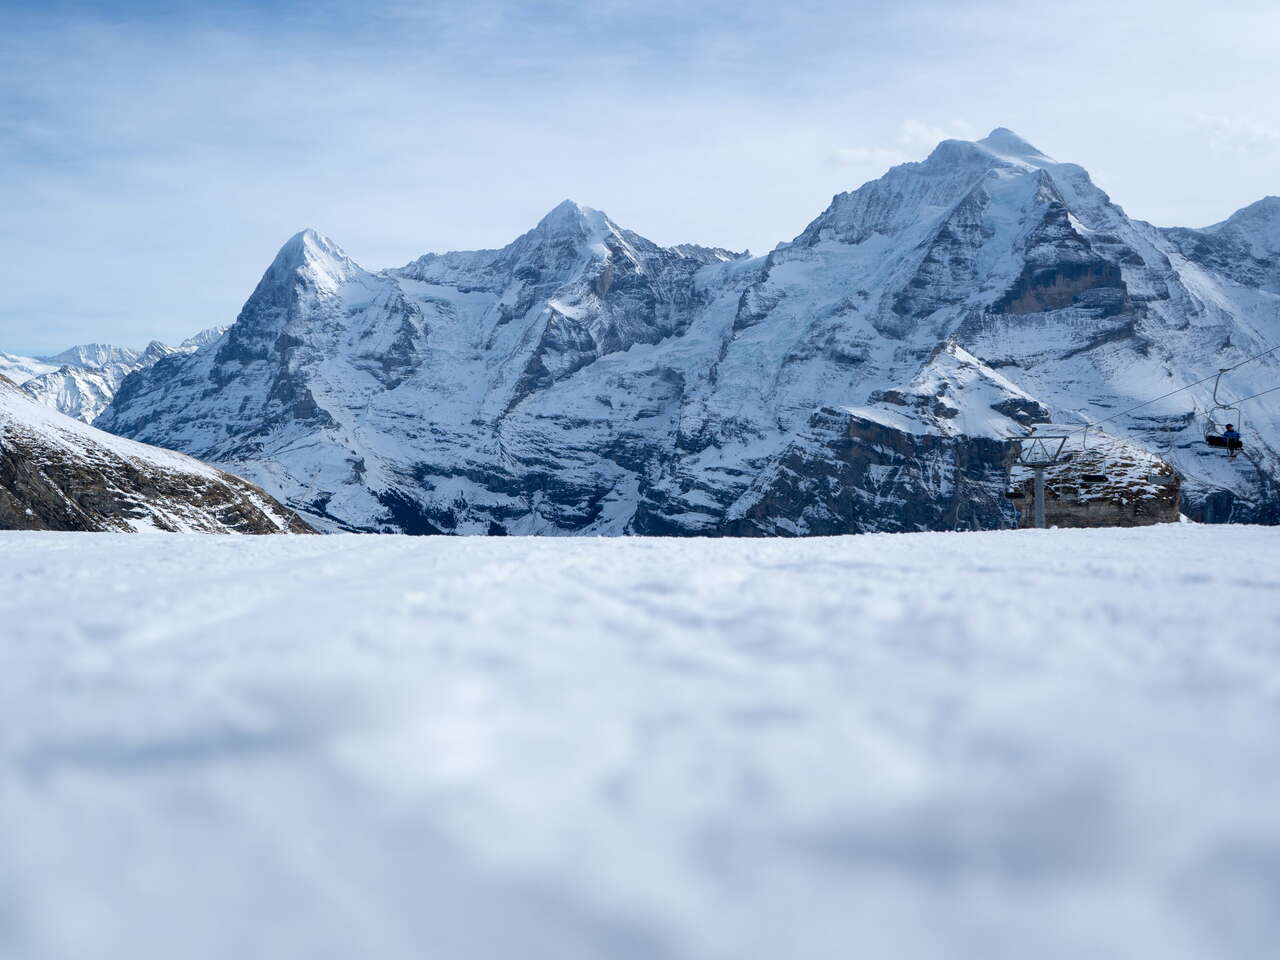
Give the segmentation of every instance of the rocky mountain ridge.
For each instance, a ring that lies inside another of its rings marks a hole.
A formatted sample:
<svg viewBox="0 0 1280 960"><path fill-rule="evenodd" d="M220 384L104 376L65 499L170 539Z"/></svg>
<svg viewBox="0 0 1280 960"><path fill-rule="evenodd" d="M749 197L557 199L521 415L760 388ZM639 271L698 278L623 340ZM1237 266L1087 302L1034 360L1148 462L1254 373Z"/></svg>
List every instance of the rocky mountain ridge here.
<svg viewBox="0 0 1280 960"><path fill-rule="evenodd" d="M297 516L254 485L185 456L116 437L40 405L0 374L0 530L147 531L267 534L312 532Z"/></svg>

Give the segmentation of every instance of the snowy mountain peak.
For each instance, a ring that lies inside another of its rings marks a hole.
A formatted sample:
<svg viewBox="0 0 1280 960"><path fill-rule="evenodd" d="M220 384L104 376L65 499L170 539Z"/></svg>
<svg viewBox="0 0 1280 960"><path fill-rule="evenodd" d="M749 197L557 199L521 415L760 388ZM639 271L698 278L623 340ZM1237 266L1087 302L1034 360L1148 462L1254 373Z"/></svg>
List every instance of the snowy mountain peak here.
<svg viewBox="0 0 1280 960"><path fill-rule="evenodd" d="M999 126L981 140L973 141L952 139L941 141L924 162L924 169L948 171L953 168L984 167L996 166L1021 168L1025 170L1057 165L1055 161L1012 131Z"/></svg>
<svg viewBox="0 0 1280 960"><path fill-rule="evenodd" d="M208 328L182 341L179 346L179 350L193 351L219 339L229 329L225 324Z"/></svg>
<svg viewBox="0 0 1280 960"><path fill-rule="evenodd" d="M602 212L566 199L543 217L534 228L515 240L502 251L503 256L513 262L518 261L544 275L548 272L566 277L585 262L602 262L618 255L639 265L641 258L631 245L634 236L617 225Z"/></svg>
<svg viewBox="0 0 1280 960"><path fill-rule="evenodd" d="M152 340L142 352L139 359L157 359L176 352L174 348L158 340Z"/></svg>
<svg viewBox="0 0 1280 960"><path fill-rule="evenodd" d="M554 238L568 237L585 239L596 243L611 233L619 232L617 226L602 212L570 200L565 200L554 208L540 220L535 229L535 233Z"/></svg>
<svg viewBox="0 0 1280 960"><path fill-rule="evenodd" d="M1219 232L1228 227L1240 226L1275 230L1276 236L1280 236L1280 196L1267 196L1236 211L1226 220L1205 228L1205 232Z"/></svg>
<svg viewBox="0 0 1280 960"><path fill-rule="evenodd" d="M329 238L311 228L307 228L292 236L281 248L267 274L278 275L302 273L319 282L322 287L332 286L346 279L360 268Z"/></svg>
<svg viewBox="0 0 1280 960"><path fill-rule="evenodd" d="M90 343L74 346L48 359L52 362L77 366L102 367L115 363L133 363L139 358L139 354L132 349L108 344Z"/></svg>
<svg viewBox="0 0 1280 960"><path fill-rule="evenodd" d="M989 135L976 143L996 155L1026 160L1034 160L1043 161L1051 159L1041 151L1009 129L997 126Z"/></svg>
<svg viewBox="0 0 1280 960"><path fill-rule="evenodd" d="M1267 196L1237 211L1225 220L1201 229L1171 228L1164 234L1175 243L1183 255L1226 276L1243 285L1257 287L1274 294L1280 294L1280 197Z"/></svg>

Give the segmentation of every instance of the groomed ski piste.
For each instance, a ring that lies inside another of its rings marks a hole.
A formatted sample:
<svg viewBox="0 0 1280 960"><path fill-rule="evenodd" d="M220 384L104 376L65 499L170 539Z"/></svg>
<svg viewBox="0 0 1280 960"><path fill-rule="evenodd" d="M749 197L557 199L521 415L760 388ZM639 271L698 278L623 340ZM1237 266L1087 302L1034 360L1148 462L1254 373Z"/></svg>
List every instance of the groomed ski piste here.
<svg viewBox="0 0 1280 960"><path fill-rule="evenodd" d="M262 958L841 960L845 959L1274 958L1280 923L1280 529L1181 524L1135 529L906 534L799 540L573 539L0 534L0 956L17 960L256 960Z"/></svg>

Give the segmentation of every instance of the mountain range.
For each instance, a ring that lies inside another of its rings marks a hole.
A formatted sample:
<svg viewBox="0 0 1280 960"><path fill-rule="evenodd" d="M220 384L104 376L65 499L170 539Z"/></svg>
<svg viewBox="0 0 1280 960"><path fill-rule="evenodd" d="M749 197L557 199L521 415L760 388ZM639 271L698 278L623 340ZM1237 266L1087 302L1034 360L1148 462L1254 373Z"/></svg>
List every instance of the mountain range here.
<svg viewBox="0 0 1280 960"><path fill-rule="evenodd" d="M980 141L944 140L921 162L904 164L832 202L797 238L760 257L689 244L663 248L588 207L567 201L502 249L426 255L400 268L368 271L322 234L307 229L286 242L229 330L192 352L165 355L127 376L96 424L115 433L188 453L250 478L323 529L421 533L786 535L1009 526L1006 440L1039 424L1097 424L1169 463L1182 475L1183 510L1201 521L1280 522L1280 393L1245 404L1246 453L1233 461L1202 443L1213 383L1178 390L1246 360L1223 378L1221 396L1246 397L1280 383L1280 353L1263 354L1280 341L1280 198L1268 198L1209 228L1163 229L1129 217L1077 165L1057 162L1010 131L999 128Z"/></svg>
<svg viewBox="0 0 1280 960"><path fill-rule="evenodd" d="M32 358L0 353L0 374L19 385L34 399L67 415L90 424L109 405L121 383L129 374L145 369L163 357L178 353L189 353L218 338L227 328L217 327L200 332L175 347L154 340L143 350L98 343L78 345L50 357Z"/></svg>

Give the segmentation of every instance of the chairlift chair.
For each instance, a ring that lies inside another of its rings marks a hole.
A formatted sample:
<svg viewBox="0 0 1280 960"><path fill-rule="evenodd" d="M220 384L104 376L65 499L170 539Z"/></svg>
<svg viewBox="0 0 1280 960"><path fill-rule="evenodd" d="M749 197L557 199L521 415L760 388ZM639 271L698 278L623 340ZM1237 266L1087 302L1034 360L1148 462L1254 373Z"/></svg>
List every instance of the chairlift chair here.
<svg viewBox="0 0 1280 960"><path fill-rule="evenodd" d="M1236 433L1242 433L1242 415L1238 406L1219 401L1218 396L1218 388L1221 377L1228 370L1222 369L1215 379L1213 395L1213 406L1204 416L1204 440L1208 446L1228 450L1230 456L1234 458L1243 446L1242 440L1238 438L1227 439L1224 435L1226 426L1234 426Z"/></svg>

